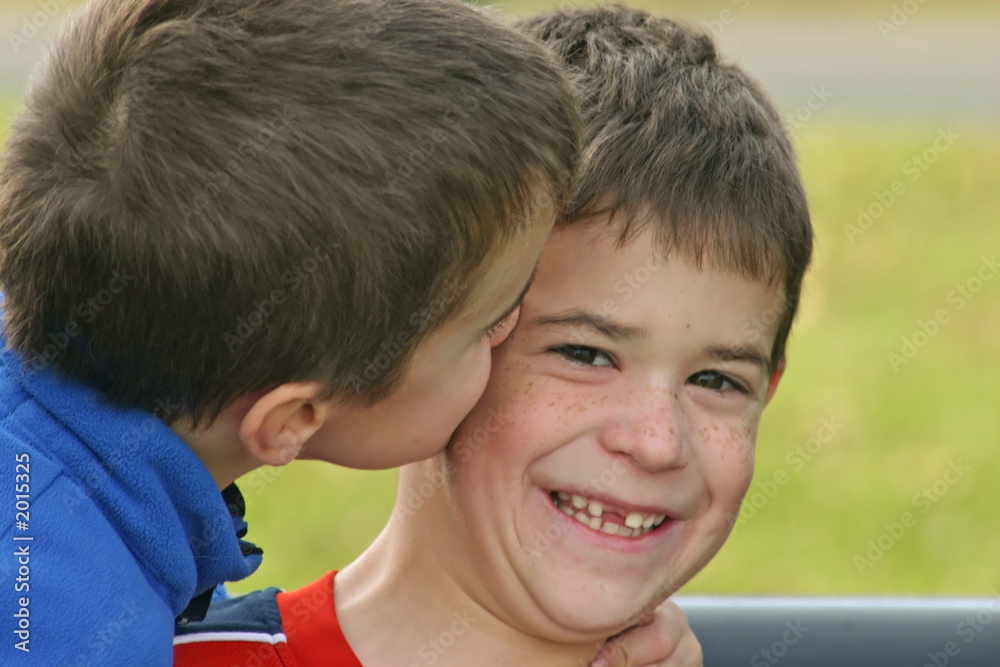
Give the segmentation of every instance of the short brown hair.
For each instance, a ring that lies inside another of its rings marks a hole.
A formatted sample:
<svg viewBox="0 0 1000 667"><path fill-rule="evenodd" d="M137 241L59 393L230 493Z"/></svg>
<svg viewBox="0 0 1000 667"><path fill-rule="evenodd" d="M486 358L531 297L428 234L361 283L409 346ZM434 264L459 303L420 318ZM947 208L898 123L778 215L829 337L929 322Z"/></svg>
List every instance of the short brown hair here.
<svg viewBox="0 0 1000 667"><path fill-rule="evenodd" d="M400 379L413 347L448 315L448 309L426 318L429 304L461 289L502 241L523 229L530 181L548 186L557 198L575 166L580 121L573 94L558 65L542 47L474 8L449 0L97 0L86 6L61 37L28 95L26 109L13 126L0 176L0 280L5 290L4 325L9 344L36 368L48 367L97 387L113 402L154 411L166 420L212 418L241 395L291 381L322 379L329 393L371 398ZM369 361L406 331L412 344L374 372Z"/></svg>
<svg viewBox="0 0 1000 667"><path fill-rule="evenodd" d="M551 12L525 20L516 27L553 48L579 89L584 123L582 159L567 220L574 221L605 214L622 225L622 241L636 231L636 219L649 212L663 224L656 230L666 250L676 249L698 265L704 256L720 268L784 288L782 318L770 357L773 366L781 358L799 300L802 279L810 260L813 236L807 201L788 136L778 114L761 87L736 65L721 62L709 35L642 11L616 7Z"/></svg>

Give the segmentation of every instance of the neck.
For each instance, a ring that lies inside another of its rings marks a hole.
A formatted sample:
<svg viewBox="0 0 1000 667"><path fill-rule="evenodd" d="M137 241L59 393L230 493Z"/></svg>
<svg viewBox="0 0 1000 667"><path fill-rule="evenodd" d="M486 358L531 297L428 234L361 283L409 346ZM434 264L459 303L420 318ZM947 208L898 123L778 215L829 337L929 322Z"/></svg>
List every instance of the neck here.
<svg viewBox="0 0 1000 667"><path fill-rule="evenodd" d="M239 437L239 409L243 406L234 406L224 412L209 425L196 428L185 422L176 422L170 425L175 434L188 445L209 471L220 490L226 488L238 478L262 465L246 448Z"/></svg>
<svg viewBox="0 0 1000 667"><path fill-rule="evenodd" d="M434 664L440 667L466 667L471 664L489 664L515 667L575 667L588 664L604 641L585 640L575 643L565 643L543 638L522 625L516 615L508 614L497 600L489 598L488 588L463 583L462 574L449 563L458 546L444 534L435 531L421 515L433 510L428 507L407 516L398 505L384 532L364 554L337 575L335 582L336 611L346 638L364 667L392 667L414 663L416 655L423 664Z"/></svg>

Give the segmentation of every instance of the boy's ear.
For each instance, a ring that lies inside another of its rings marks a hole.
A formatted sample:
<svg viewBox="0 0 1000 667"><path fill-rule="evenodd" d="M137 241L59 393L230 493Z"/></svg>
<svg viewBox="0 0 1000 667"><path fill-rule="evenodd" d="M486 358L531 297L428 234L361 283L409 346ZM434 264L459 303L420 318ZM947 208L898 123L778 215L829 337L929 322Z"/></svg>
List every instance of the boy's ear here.
<svg viewBox="0 0 1000 667"><path fill-rule="evenodd" d="M770 376L769 383L765 400L765 406L770 402L778 386L786 368L786 358L782 357L777 364L775 369Z"/></svg>
<svg viewBox="0 0 1000 667"><path fill-rule="evenodd" d="M329 410L329 402L317 399L323 387L319 382L294 382L283 384L269 391L256 400L242 419L239 431L240 439L255 458L264 465L279 466L287 464L298 456L304 444L326 421Z"/></svg>

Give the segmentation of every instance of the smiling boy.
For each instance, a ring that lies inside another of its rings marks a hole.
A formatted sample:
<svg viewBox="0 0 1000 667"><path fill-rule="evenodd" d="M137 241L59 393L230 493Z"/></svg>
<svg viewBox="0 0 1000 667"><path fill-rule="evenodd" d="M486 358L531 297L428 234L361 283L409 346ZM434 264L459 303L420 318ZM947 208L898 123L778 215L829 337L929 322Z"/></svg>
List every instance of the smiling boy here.
<svg viewBox="0 0 1000 667"><path fill-rule="evenodd" d="M573 215L548 238L512 335L493 351L493 369L485 393L441 456L402 469L396 510L378 540L349 566L295 592L264 591L224 604L202 627L188 629L176 640L178 665L252 654L263 665L399 665L556 667L586 664L605 638L632 627L704 566L726 540L752 476L758 423L785 369L785 347L812 247L812 229L802 184L779 116L757 85L740 68L720 62L710 37L645 13L619 8L557 12L529 20L519 27L552 46L584 93L585 158L574 188ZM776 303L785 304L780 317L753 328ZM487 429L496 414L508 415L500 429ZM416 509L406 503L415 491L426 501ZM238 642L225 633L240 629L251 632ZM429 479L441 482L431 493L422 493Z"/></svg>

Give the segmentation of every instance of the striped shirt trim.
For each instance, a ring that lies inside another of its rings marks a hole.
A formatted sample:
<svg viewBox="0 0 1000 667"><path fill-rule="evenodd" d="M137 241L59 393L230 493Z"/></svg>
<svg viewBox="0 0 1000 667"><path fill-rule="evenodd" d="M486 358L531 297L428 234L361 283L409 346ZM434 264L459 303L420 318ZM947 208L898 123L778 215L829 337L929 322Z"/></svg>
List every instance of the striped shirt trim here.
<svg viewBox="0 0 1000 667"><path fill-rule="evenodd" d="M191 643L208 642L245 642L275 645L288 642L285 633L274 634L251 632L202 632L175 636L173 642L174 646Z"/></svg>

